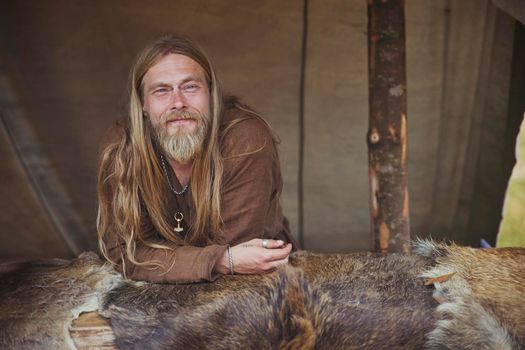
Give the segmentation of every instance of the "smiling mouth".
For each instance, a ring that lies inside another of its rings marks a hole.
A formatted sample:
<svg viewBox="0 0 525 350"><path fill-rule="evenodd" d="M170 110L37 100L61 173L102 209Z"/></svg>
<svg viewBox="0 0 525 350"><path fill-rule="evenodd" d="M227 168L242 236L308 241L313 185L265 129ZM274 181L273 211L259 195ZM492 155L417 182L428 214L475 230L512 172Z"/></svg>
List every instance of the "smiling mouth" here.
<svg viewBox="0 0 525 350"><path fill-rule="evenodd" d="M192 113L188 111L180 111L178 112L173 112L165 116L165 119L164 124L166 127L170 126L185 125L189 124L196 123L200 120L197 114Z"/></svg>
<svg viewBox="0 0 525 350"><path fill-rule="evenodd" d="M169 120L168 121L167 119L166 124L185 124L191 122L195 122L195 119L191 118L174 118Z"/></svg>

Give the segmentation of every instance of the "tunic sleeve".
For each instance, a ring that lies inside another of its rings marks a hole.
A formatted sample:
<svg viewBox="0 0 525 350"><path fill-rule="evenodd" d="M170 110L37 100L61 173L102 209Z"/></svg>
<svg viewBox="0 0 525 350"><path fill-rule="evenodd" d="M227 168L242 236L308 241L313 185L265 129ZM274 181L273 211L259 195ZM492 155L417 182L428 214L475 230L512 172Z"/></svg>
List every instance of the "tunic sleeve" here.
<svg viewBox="0 0 525 350"><path fill-rule="evenodd" d="M259 118L249 118L238 123L226 134L223 142L224 168L221 215L224 223L223 228L223 235L227 242L233 245L255 238L278 238L274 236L279 233L282 220L271 220L276 218L272 212L272 208L281 207L274 201L278 201L282 183L280 176L277 152L269 128Z"/></svg>
<svg viewBox="0 0 525 350"><path fill-rule="evenodd" d="M171 249L165 249L148 247L137 241L135 243L136 245L134 259L139 262L150 261L160 262L161 266L157 267L142 266L134 264L127 259L125 252L125 247L124 242L120 242L114 237L109 237L106 241L108 255L111 260L116 263L116 267L122 274L125 270L126 277L135 280L140 280L154 282L176 283L206 281L213 281L220 275L212 271L216 262L228 248L224 245L210 245L205 247L183 246L178 246L169 242L163 241L156 239L149 239L148 241L167 246Z"/></svg>

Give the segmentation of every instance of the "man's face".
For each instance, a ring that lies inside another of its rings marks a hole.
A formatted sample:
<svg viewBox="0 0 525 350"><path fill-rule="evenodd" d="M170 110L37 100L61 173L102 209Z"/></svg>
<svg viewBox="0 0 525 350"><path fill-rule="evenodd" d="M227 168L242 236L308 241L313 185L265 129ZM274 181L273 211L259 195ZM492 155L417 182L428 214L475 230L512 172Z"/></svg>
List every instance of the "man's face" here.
<svg viewBox="0 0 525 350"><path fill-rule="evenodd" d="M189 57L178 54L167 54L148 70L143 79L143 107L156 131L160 142L168 155L175 160L184 162L189 161L188 157L193 156L183 149L187 146L191 148L197 143L202 143L210 113L210 94L203 70L199 64ZM180 151L185 154L178 156L171 153Z"/></svg>

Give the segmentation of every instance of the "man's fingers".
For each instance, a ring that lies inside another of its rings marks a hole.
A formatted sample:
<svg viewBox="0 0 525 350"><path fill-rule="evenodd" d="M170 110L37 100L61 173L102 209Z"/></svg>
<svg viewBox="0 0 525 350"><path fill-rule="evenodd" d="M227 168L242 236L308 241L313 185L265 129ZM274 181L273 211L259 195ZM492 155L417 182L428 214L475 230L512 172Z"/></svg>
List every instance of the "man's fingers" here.
<svg viewBox="0 0 525 350"><path fill-rule="evenodd" d="M292 247L293 246L289 243L287 244L281 248L270 249L266 251L267 256L269 261L275 261L284 259L288 257L291 251Z"/></svg>
<svg viewBox="0 0 525 350"><path fill-rule="evenodd" d="M287 245L284 241L280 240L268 239L259 239L257 238L241 244L242 245L246 247L254 246L269 249L277 249L286 247Z"/></svg>
<svg viewBox="0 0 525 350"><path fill-rule="evenodd" d="M259 239L260 245L261 247L271 249L280 248L284 247L285 243L281 240L265 239Z"/></svg>

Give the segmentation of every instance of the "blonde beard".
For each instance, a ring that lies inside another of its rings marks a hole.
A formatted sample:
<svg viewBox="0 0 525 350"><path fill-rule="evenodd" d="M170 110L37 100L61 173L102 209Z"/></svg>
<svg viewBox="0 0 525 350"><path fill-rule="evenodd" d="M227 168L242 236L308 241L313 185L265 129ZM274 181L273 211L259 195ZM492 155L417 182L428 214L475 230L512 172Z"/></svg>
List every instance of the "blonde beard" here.
<svg viewBox="0 0 525 350"><path fill-rule="evenodd" d="M165 123L171 116L164 118L160 124L155 126L157 137L160 145L166 156L180 163L187 163L200 155L202 151L203 144L207 129L205 121L206 117L196 115L192 113L181 113L184 117L194 119L197 123L196 128L193 132L187 131L184 126L178 126L176 130L170 133Z"/></svg>

